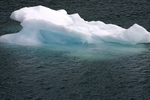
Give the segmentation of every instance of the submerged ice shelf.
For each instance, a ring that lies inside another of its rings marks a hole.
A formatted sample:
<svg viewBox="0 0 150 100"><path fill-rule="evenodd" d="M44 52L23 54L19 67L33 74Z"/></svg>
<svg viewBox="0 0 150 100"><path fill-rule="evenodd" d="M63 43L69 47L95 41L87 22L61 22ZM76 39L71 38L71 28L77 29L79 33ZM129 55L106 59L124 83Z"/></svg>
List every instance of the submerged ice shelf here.
<svg viewBox="0 0 150 100"><path fill-rule="evenodd" d="M49 8L42 6L37 6L33 7L26 7L19 10L14 11L11 15L11 18L17 21L21 22L21 26L23 27L21 31L17 33L4 35L0 37L0 42L13 43L13 44L30 45L37 45L48 44L46 45L53 44L85 44L83 43L90 44L98 44L98 45L102 43L109 42L123 44L130 44L149 43L150 41L150 33L145 29L141 26L137 24L135 24L128 29L125 29L116 25L112 24L105 24L104 22L98 21L92 21L88 22L83 19L77 14L69 14L64 10L53 10Z"/></svg>

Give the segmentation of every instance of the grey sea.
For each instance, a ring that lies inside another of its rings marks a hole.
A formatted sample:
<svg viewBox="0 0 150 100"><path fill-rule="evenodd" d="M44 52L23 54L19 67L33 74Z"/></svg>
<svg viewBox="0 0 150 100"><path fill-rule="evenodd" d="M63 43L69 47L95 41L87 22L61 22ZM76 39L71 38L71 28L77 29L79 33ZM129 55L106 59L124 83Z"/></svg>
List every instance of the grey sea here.
<svg viewBox="0 0 150 100"><path fill-rule="evenodd" d="M100 49L96 47L90 46L77 46L75 50L67 49L73 47L66 47L66 49L60 50L65 47L58 46L53 49L51 47L47 47L27 46L4 43L0 43L0 100L150 100L150 44L139 44L135 46L125 46L123 47L118 44L114 44L112 49L111 46L113 45L108 43L108 47L103 46L106 49ZM100 20L106 23L110 23L118 25L124 28L128 28L136 23L142 26L150 32L150 0L0 0L0 36L5 34L14 33L20 31L22 27L21 27L19 22L14 21L9 18L12 12L23 7L27 7L41 5L51 8L55 10L61 9L65 9L69 14L78 13L84 19L88 21L96 21Z"/></svg>

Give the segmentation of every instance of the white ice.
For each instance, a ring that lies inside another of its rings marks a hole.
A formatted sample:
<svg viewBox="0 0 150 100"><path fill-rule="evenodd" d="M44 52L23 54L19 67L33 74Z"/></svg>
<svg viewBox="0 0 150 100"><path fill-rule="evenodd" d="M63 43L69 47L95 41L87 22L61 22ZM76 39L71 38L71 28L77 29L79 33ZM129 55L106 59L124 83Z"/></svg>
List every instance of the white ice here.
<svg viewBox="0 0 150 100"><path fill-rule="evenodd" d="M146 29L141 26L137 24L135 24L129 28L125 29L116 25L112 24L105 24L104 22L98 21L92 21L88 22L83 19L77 14L69 14L64 10L53 10L49 8L42 6L36 6L34 7L26 7L19 10L14 11L11 15L10 17L15 20L21 22L21 26L23 27L21 31L17 33L4 35L0 37L0 42L12 43L16 44L27 45L37 45L58 43L59 44L86 44L99 44L107 42L122 44L130 44L149 43L150 41L150 33Z"/></svg>

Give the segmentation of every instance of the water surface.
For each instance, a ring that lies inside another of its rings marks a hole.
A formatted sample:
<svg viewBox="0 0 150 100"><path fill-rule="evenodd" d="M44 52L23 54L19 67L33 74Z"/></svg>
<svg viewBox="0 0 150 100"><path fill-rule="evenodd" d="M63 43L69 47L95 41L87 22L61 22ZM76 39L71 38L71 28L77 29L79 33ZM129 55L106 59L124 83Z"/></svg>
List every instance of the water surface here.
<svg viewBox="0 0 150 100"><path fill-rule="evenodd" d="M0 96L1 100L149 100L150 98L150 45L148 44L139 45L134 47L126 46L122 49L117 49L120 47L117 45L114 46L118 47L112 50L111 46L105 49L101 49L96 47L84 47L80 46L75 50L71 52L67 49L64 51L60 48L55 49L44 47L23 46L10 44L0 43ZM76 0L66 0L62 1L58 0L38 0L34 1L20 0L0 0L1 10L0 15L0 35L2 35L19 31L21 27L18 22L13 21L9 19L11 12L22 7L27 6L41 5L49 7L53 9L66 9L70 13L74 13L78 12L85 20L100 20L106 23L111 23L119 25L123 27L127 28L133 24L136 23L143 26L150 32L150 18L149 20L150 12L149 7L150 3L149 0L128 0L124 1L104 0L84 0L80 1ZM98 51L108 51L103 53ZM83 52L83 49L86 49L86 52Z"/></svg>

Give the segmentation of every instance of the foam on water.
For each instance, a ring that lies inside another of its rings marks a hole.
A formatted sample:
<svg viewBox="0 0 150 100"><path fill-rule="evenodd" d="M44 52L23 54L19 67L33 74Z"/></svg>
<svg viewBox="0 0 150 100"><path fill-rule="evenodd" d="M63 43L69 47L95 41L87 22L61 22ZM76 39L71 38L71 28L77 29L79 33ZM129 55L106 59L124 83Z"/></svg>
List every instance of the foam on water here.
<svg viewBox="0 0 150 100"><path fill-rule="evenodd" d="M86 21L80 17L77 13L75 14L69 14L64 10L53 10L49 8L42 6L37 6L33 7L26 7L19 10L14 11L11 15L10 17L15 20L21 22L21 26L23 27L21 31L17 33L4 35L0 37L0 42L4 42L9 43L25 45L40 45L45 46L45 45L51 48L54 47L58 50L60 47L62 51L68 49L66 48L61 47L65 45L69 46L68 50L73 51L79 52L72 55L80 55L80 53L87 55L90 57L92 56L88 54L98 53L94 51L99 51L100 55L106 57L106 56L107 55L116 54L114 53L120 52L135 51L135 47L131 47L136 44L145 43L149 43L150 41L150 34L146 29L141 26L137 24L135 24L129 28L125 29L119 26L112 24L105 24L104 22L100 21L89 21L91 22ZM82 46L91 45L91 44L96 46L94 48L89 46L85 47L87 48L82 47ZM115 43L119 44L121 45L115 45L117 44ZM132 45L132 46L126 46L128 45ZM76 45L80 45L80 46L76 46ZM103 53L108 53L105 55L106 54Z"/></svg>

